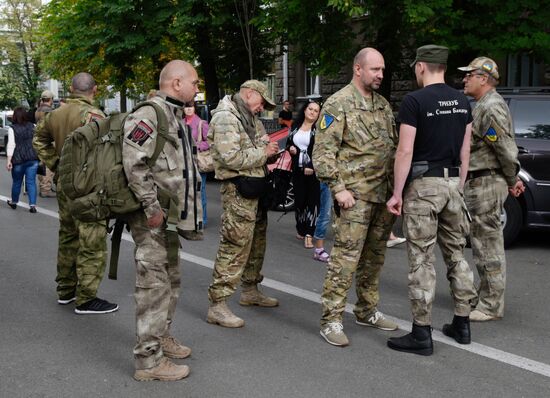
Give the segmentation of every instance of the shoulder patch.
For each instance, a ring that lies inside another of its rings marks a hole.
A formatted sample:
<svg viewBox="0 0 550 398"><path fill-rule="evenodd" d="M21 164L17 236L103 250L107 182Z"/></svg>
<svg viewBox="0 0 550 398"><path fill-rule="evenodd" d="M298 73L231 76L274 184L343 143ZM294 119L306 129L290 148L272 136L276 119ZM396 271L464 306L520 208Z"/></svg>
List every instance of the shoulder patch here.
<svg viewBox="0 0 550 398"><path fill-rule="evenodd" d="M324 113L321 118L320 124L319 125L320 129L324 130L328 128L332 124L334 120L334 116L331 115L327 113Z"/></svg>
<svg viewBox="0 0 550 398"><path fill-rule="evenodd" d="M498 136L496 130L492 127L491 127L486 131L485 136L490 142L496 142L498 138Z"/></svg>
<svg viewBox="0 0 550 398"><path fill-rule="evenodd" d="M126 138L135 143L141 146L149 139L153 130L149 125L142 121L141 120L127 136Z"/></svg>
<svg viewBox="0 0 550 398"><path fill-rule="evenodd" d="M85 122L89 123L94 121L98 121L104 118L101 114L90 112L89 112L87 116L87 121Z"/></svg>

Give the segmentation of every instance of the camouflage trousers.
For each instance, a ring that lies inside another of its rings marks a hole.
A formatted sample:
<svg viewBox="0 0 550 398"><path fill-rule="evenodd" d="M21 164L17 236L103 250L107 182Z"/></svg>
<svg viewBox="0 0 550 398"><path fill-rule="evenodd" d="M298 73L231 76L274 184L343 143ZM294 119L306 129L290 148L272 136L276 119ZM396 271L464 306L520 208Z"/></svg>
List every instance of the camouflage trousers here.
<svg viewBox="0 0 550 398"><path fill-rule="evenodd" d="M64 298L75 294L77 306L95 298L100 283L103 278L106 264L107 249L106 240L106 222L81 222L72 217L69 210L70 201L61 190L58 183L57 190L57 195L59 214L59 234L56 283L58 296Z"/></svg>
<svg viewBox="0 0 550 398"><path fill-rule="evenodd" d="M474 178L465 183L465 200L472 218L470 237L474 261L478 271L480 282L478 290L478 302L476 308L485 314L497 317L502 317L504 313L504 296L506 276L506 266L502 225L500 219L503 206L508 194L507 183L501 175Z"/></svg>
<svg viewBox="0 0 550 398"><path fill-rule="evenodd" d="M413 180L405 192L403 210L403 218L404 234L407 239L409 265L408 284L414 322L418 325L431 325L431 313L435 292L436 281L434 248L437 240L447 267L447 278L450 284L451 294L454 300L454 314L460 316L468 316L471 308L471 302L476 296L472 271L464 258L463 252L469 227L465 209L465 203L459 188L459 178L426 177Z"/></svg>
<svg viewBox="0 0 550 398"><path fill-rule="evenodd" d="M220 190L221 194L223 210L221 221L221 239L214 266L213 279L208 292L210 303L224 301L235 292L240 279L243 285L252 285L260 283L263 279L261 272L263 264L266 246L267 210L259 208L257 199L248 199L241 196L232 182L223 182Z"/></svg>
<svg viewBox="0 0 550 398"><path fill-rule="evenodd" d="M172 321L180 290L180 280L179 259L174 263L168 263L168 246L166 238L166 222L160 228L152 229L147 226L147 220L144 212L140 210L129 216L128 221L135 246L136 283L134 296L136 305L136 344L133 350L136 369L146 369L158 365L163 356L159 338L169 335L169 328Z"/></svg>
<svg viewBox="0 0 550 398"><path fill-rule="evenodd" d="M50 193L51 191L53 178L54 174L49 168L45 167L46 174L44 175L38 175L38 177L40 193L44 195Z"/></svg>
<svg viewBox="0 0 550 398"><path fill-rule="evenodd" d="M335 237L334 245L328 265L321 298L322 308L321 325L334 321L341 321L345 309L347 294L351 286L354 272L356 272L356 291L358 300L353 311L358 318L365 318L376 310L379 299L379 279L385 256L386 248L386 242L389 237L395 218L392 214L388 212L384 203L374 203L358 200L351 209L340 209L340 216L335 216L333 226Z"/></svg>

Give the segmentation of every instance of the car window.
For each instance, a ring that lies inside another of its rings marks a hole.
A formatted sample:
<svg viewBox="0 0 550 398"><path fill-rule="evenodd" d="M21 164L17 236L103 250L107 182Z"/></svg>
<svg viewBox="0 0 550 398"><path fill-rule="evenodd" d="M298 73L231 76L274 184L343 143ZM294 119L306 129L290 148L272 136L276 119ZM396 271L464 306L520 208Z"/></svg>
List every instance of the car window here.
<svg viewBox="0 0 550 398"><path fill-rule="evenodd" d="M515 102L513 117L516 137L524 138L550 139L550 101L538 100L519 100Z"/></svg>

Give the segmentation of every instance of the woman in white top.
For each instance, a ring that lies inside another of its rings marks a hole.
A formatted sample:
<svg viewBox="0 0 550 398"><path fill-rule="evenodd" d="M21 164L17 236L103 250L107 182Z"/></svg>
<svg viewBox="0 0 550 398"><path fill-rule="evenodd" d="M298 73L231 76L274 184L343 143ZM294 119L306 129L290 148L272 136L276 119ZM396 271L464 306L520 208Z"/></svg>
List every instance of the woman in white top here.
<svg viewBox="0 0 550 398"><path fill-rule="evenodd" d="M287 142L287 146L292 158L292 176L295 199L295 210L297 237L304 240L304 247L309 248L313 248L313 237L315 230L319 209L320 190L319 181L316 177L311 158L315 137L315 124L319 116L320 106L317 102L310 100L299 112L292 125L290 134Z"/></svg>

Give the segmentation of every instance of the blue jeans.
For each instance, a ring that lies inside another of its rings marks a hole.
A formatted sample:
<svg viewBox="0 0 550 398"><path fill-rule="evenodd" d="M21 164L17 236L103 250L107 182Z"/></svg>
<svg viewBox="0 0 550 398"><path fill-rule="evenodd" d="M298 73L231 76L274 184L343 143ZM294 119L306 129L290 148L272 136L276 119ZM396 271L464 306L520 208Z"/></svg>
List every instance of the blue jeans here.
<svg viewBox="0 0 550 398"><path fill-rule="evenodd" d="M325 239L327 227L330 222L331 216L332 202L332 198L330 190L327 184L320 182L320 201L319 214L316 225L314 236L315 239Z"/></svg>
<svg viewBox="0 0 550 398"><path fill-rule="evenodd" d="M36 205L37 190L36 183L36 177L39 160L31 160L25 162L13 165L12 171L12 181L13 179L11 197L13 203L18 203L22 185L23 177L25 177L25 182L29 200L29 205L34 206Z"/></svg>
<svg viewBox="0 0 550 398"><path fill-rule="evenodd" d="M206 187L206 183L207 173L200 173L201 177L201 198L203 213L203 227L206 227L207 223L207 206Z"/></svg>

